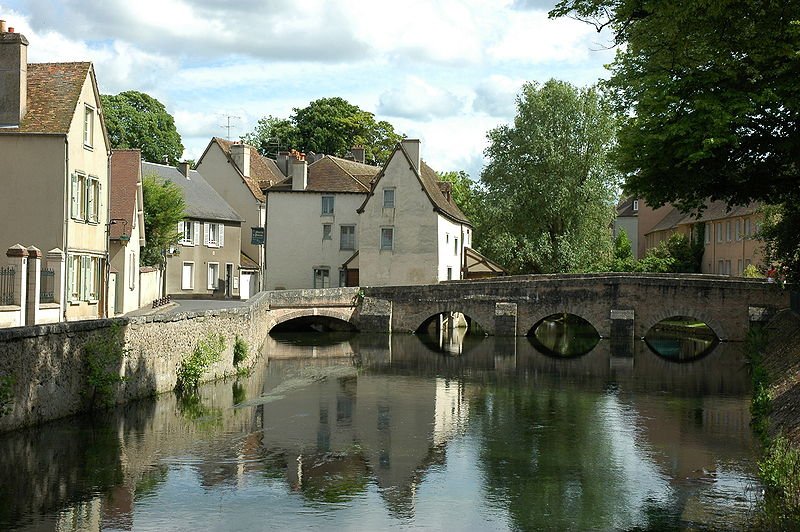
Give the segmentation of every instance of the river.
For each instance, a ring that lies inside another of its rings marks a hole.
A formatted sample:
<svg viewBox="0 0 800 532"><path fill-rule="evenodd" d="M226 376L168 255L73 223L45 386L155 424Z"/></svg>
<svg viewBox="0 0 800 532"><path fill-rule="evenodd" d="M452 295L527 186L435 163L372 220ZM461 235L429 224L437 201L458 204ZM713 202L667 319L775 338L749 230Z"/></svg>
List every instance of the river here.
<svg viewBox="0 0 800 532"><path fill-rule="evenodd" d="M644 341L636 341L629 356L615 357L606 339L595 342L586 355L558 357L527 338L465 338L454 357L420 335L376 335L301 333L267 338L261 359L249 376L204 385L196 396L180 398L172 393L126 405L114 411L66 419L0 436L0 530L26 531L131 530L285 530L303 528L334 530L733 530L746 528L758 500L756 445L749 426L750 379L739 344L721 343L700 359L675 361L656 355Z"/></svg>

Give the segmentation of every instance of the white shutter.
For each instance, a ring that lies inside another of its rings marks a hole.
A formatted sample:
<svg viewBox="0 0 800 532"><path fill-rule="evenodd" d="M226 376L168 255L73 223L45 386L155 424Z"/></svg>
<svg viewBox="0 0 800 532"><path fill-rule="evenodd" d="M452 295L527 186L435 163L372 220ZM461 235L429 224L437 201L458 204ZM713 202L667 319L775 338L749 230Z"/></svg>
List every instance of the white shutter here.
<svg viewBox="0 0 800 532"><path fill-rule="evenodd" d="M224 245L224 239L225 225L221 223L222 224L218 224L219 234L219 236L218 247L222 248Z"/></svg>
<svg viewBox="0 0 800 532"><path fill-rule="evenodd" d="M71 217L76 218L79 216L80 208L79 200L80 196L78 186L79 182L77 174L73 173L71 176Z"/></svg>
<svg viewBox="0 0 800 532"><path fill-rule="evenodd" d="M183 243L185 242L184 233L185 229L184 228L184 222L179 220L178 225L179 242Z"/></svg>
<svg viewBox="0 0 800 532"><path fill-rule="evenodd" d="M80 290L80 300L88 300L88 292L89 262L90 258L87 256L82 256L80 259L81 263L80 272L81 285Z"/></svg>
<svg viewBox="0 0 800 532"><path fill-rule="evenodd" d="M209 223L205 223L203 224L204 234L204 245L208 247L209 245L209 229L210 225Z"/></svg>
<svg viewBox="0 0 800 532"><path fill-rule="evenodd" d="M192 222L193 224L193 238L195 246L200 244L200 222Z"/></svg>

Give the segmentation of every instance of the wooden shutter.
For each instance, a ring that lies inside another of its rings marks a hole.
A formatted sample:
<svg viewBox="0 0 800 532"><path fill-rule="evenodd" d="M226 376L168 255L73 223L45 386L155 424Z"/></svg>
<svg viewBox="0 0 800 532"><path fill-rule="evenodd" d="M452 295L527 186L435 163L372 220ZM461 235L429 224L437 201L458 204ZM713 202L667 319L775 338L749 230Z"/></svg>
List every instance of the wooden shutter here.
<svg viewBox="0 0 800 532"><path fill-rule="evenodd" d="M204 245L208 247L209 245L209 229L210 225L209 223L205 223L203 224L204 232Z"/></svg>
<svg viewBox="0 0 800 532"><path fill-rule="evenodd" d="M193 223L193 236L195 246L200 244L200 232L201 228L200 226L200 222L190 222Z"/></svg>
<svg viewBox="0 0 800 532"><path fill-rule="evenodd" d="M218 240L218 245L221 249L222 248L224 244L224 230L225 228L224 224L220 223L221 224L218 224L219 235Z"/></svg>
<svg viewBox="0 0 800 532"><path fill-rule="evenodd" d="M71 217L76 219L79 215L80 211L80 197L78 185L79 183L78 176L75 172L71 176Z"/></svg>

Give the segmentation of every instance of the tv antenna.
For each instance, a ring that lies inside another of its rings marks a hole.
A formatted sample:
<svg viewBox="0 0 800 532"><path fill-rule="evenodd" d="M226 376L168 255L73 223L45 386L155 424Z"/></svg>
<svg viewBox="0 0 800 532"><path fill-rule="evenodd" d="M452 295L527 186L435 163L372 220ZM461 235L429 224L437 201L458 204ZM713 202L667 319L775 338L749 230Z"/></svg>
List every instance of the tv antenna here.
<svg viewBox="0 0 800 532"><path fill-rule="evenodd" d="M226 124L222 124L220 127L227 130L227 134L226 138L229 142L230 140L230 135L231 129L235 128L235 126L231 124L231 120L233 119L237 120L242 118L238 116L227 115L226 118Z"/></svg>

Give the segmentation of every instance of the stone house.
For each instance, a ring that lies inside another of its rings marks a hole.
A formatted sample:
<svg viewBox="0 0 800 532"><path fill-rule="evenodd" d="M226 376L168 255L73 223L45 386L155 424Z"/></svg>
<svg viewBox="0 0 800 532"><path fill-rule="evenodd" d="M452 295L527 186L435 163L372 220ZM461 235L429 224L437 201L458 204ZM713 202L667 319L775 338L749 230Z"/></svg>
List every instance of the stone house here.
<svg viewBox="0 0 800 532"><path fill-rule="evenodd" d="M123 314L137 309L151 301L142 301L140 294L140 250L145 244L144 211L141 170L141 152L137 148L128 150L112 150L110 180L111 184L109 226L109 260L110 264L109 287L109 314Z"/></svg>
<svg viewBox="0 0 800 532"><path fill-rule="evenodd" d="M425 284L466 277L464 270L465 249L471 247L473 227L452 199L450 183L439 182L436 172L421 159L421 142L415 139L404 139L394 150L384 166L371 182L369 192L358 210L358 255L347 263L347 271L358 269L359 284L367 286Z"/></svg>
<svg viewBox="0 0 800 532"><path fill-rule="evenodd" d="M254 270L245 270L242 274L253 273L253 279L246 282L252 294L262 289L266 265L265 248L266 197L263 191L287 177L278 169L275 161L260 155L255 148L243 143L235 142L213 137L196 164L196 168L204 177L210 186L242 217L242 247L243 261L252 266Z"/></svg>
<svg viewBox="0 0 800 532"><path fill-rule="evenodd" d="M363 149L354 148L350 159L329 156L309 157L315 159L309 164L304 155L296 152L279 154L278 167L285 168L289 178L265 190L268 204L266 230L267 236L266 289L321 288L356 285L359 279L346 279L343 265L358 249L358 208L367 196L370 181L381 169L364 163Z"/></svg>
<svg viewBox="0 0 800 532"><path fill-rule="evenodd" d="M4 22L0 24L0 166L5 187L0 199L0 247L5 250L19 242L46 251L65 252L66 271L62 278L57 272L51 300L60 307L61 319L72 320L107 316L107 237L110 145L108 141L94 69L90 62L28 64L27 59L28 41L23 35L7 31Z"/></svg>
<svg viewBox="0 0 800 532"><path fill-rule="evenodd" d="M188 163L181 163L179 168L154 163L142 162L142 173L144 180L152 176L162 182L170 182L182 191L185 203L185 220L179 223L176 229L182 237L177 245L168 254L166 264L166 293L177 298L249 298L249 287L241 287L241 226L244 220L210 185L199 172L190 169Z"/></svg>

